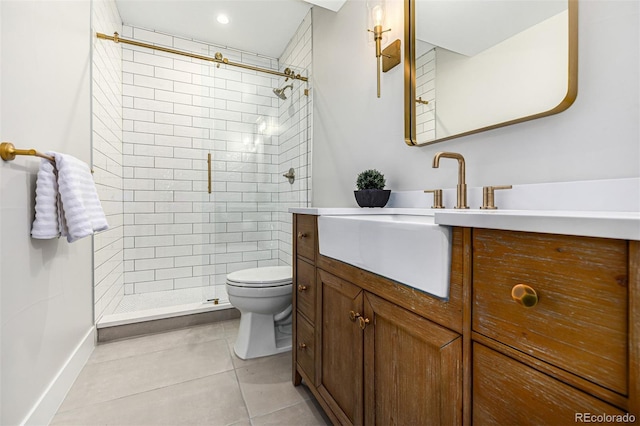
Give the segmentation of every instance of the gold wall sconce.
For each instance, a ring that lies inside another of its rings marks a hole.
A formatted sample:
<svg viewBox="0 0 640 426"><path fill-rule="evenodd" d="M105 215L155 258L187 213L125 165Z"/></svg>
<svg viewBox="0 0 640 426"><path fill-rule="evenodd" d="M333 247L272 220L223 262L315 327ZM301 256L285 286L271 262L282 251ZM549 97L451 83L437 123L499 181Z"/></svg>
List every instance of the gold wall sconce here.
<svg viewBox="0 0 640 426"><path fill-rule="evenodd" d="M384 33L391 31L391 29L383 30L386 11L386 7L385 0L367 0L367 7L369 14L370 24L373 28L366 31L373 33L375 46L377 75L377 97L380 98L380 69L385 73L400 63L401 59L400 47L401 43L399 39L393 42L383 50L381 46Z"/></svg>
<svg viewBox="0 0 640 426"><path fill-rule="evenodd" d="M373 28L373 30L367 28L367 31L372 32L374 37L376 56L377 78L377 97L380 98L380 76L382 51L381 44L384 33L392 30L390 29L383 30L384 21L386 9L385 0L367 0L367 6Z"/></svg>

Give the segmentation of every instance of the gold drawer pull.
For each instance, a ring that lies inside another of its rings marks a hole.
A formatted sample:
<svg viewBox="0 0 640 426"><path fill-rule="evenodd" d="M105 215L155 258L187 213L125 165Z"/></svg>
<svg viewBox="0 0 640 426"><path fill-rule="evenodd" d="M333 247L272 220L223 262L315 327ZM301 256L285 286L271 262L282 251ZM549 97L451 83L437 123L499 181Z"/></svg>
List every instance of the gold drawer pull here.
<svg viewBox="0 0 640 426"><path fill-rule="evenodd" d="M511 294L512 298L518 303L525 307L529 308L535 306L538 302L538 296L535 290L531 287L527 285L523 284L518 284L513 287Z"/></svg>
<svg viewBox="0 0 640 426"><path fill-rule="evenodd" d="M306 290L307 290L307 286L302 285L298 285L298 292L300 292L300 293Z"/></svg>
<svg viewBox="0 0 640 426"><path fill-rule="evenodd" d="M370 322L371 321L367 318L364 318L360 316L359 319L359 325L362 330L364 330L366 327Z"/></svg>
<svg viewBox="0 0 640 426"><path fill-rule="evenodd" d="M362 317L361 316L360 314L353 311L350 311L349 313L349 317L351 321L355 322L356 318Z"/></svg>
<svg viewBox="0 0 640 426"><path fill-rule="evenodd" d="M308 346L304 343L300 343L299 345L299 349L301 350L305 350L307 347Z"/></svg>
<svg viewBox="0 0 640 426"><path fill-rule="evenodd" d="M298 232L297 237L299 238L297 239L302 239L308 236L307 235L307 234L302 232Z"/></svg>

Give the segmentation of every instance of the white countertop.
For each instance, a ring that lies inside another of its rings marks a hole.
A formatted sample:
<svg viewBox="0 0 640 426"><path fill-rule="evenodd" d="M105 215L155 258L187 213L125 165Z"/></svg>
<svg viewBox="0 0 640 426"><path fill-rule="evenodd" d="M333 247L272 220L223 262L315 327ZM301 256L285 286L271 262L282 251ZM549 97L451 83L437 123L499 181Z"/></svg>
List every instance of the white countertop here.
<svg viewBox="0 0 640 426"><path fill-rule="evenodd" d="M451 210L444 210L435 214L435 222L442 225L510 230L532 232L585 236L634 240L640 240L640 213L630 212L604 212L570 211L478 210L459 211Z"/></svg>
<svg viewBox="0 0 640 426"><path fill-rule="evenodd" d="M444 209L402 208L289 208L290 213L318 215L395 214L435 216L435 222L441 225L521 231L610 238L633 240L640 240L640 212L557 211L547 210L488 210L472 209L466 210Z"/></svg>
<svg viewBox="0 0 640 426"><path fill-rule="evenodd" d="M435 212L435 209L419 208L348 208L328 208L300 207L298 208L289 208L289 213L295 213L321 216L324 215L356 215L379 214L400 214L409 215L430 216L434 216Z"/></svg>

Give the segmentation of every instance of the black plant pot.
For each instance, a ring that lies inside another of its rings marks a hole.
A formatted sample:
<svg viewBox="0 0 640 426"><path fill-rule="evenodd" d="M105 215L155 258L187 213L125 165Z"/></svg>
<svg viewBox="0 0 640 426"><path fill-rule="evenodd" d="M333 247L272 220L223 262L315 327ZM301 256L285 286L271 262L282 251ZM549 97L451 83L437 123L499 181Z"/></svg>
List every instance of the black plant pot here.
<svg viewBox="0 0 640 426"><path fill-rule="evenodd" d="M390 196L391 190L367 189L363 190L358 190L354 191L355 197L357 202L360 207L384 207L387 203Z"/></svg>

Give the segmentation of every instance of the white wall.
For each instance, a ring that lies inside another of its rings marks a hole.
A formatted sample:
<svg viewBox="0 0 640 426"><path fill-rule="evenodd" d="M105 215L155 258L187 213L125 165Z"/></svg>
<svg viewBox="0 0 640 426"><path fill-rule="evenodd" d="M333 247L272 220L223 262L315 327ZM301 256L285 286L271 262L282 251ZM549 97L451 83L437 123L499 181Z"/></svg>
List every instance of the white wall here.
<svg viewBox="0 0 640 426"><path fill-rule="evenodd" d="M0 262L2 266L0 283L1 325L1 381L2 395L0 425L13 425L25 421L36 424L47 423L67 390L59 386L66 367L78 346L92 337L92 241L89 237L69 245L66 240L34 240L30 238L30 228L34 213L34 187L39 160L29 157L18 157L13 162L0 164ZM0 125L2 141L13 141L18 148L34 148L69 153L85 161L90 162L90 3L75 1L3 1L1 5L1 97ZM47 391L57 392L57 400L39 400ZM74 378L66 377L65 386Z"/></svg>
<svg viewBox="0 0 640 426"><path fill-rule="evenodd" d="M313 206L357 206L352 193L357 174L364 169L376 168L385 173L388 188L394 190L413 190L455 187L457 168L454 162L441 162L439 169L431 169L432 158L437 151L454 151L463 154L467 161L467 183L471 186L555 182L640 176L639 86L639 3L635 1L580 1L579 6L579 82L577 99L569 109L557 115L419 148L406 146L404 142L403 68L399 66L382 75L382 98L377 99L375 92L375 71L373 46L366 41L366 7L363 1L349 0L337 15L314 7L313 85L314 95ZM394 0L387 3L393 31L389 41L402 37L402 2Z"/></svg>

